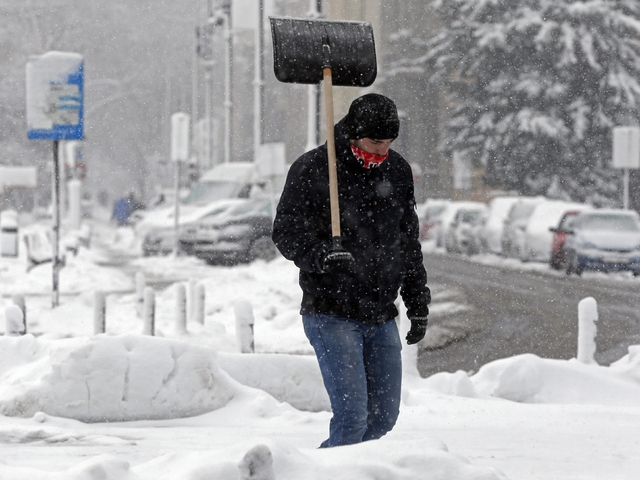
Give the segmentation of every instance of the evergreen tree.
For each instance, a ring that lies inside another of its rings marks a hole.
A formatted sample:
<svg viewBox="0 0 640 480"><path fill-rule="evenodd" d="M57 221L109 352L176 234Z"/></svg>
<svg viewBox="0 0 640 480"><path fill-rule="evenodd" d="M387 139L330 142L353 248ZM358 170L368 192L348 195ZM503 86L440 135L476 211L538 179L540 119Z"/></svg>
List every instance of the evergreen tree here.
<svg viewBox="0 0 640 480"><path fill-rule="evenodd" d="M450 156L459 155L474 163L486 167L485 181L491 185L519 191L524 194L545 194L556 197L612 205L620 200L620 172L611 168L611 129L617 125L640 125L640 2L633 0L437 0L434 5L447 27L427 43L425 56L417 60L436 70L431 79L444 85L450 93L450 115L441 143L441 150Z"/></svg>

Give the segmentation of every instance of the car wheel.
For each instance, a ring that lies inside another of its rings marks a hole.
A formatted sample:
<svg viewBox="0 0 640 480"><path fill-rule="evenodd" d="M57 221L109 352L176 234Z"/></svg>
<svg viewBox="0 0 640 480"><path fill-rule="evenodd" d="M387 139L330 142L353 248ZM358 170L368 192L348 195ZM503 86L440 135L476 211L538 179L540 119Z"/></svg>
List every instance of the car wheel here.
<svg viewBox="0 0 640 480"><path fill-rule="evenodd" d="M634 271L633 272L633 277L637 277L640 276L640 271L636 271L638 270Z"/></svg>
<svg viewBox="0 0 640 480"><path fill-rule="evenodd" d="M254 260L259 259L267 261L273 260L277 256L277 251L275 245L270 237L265 236L259 238L252 243L250 248L248 254L250 260Z"/></svg>
<svg viewBox="0 0 640 480"><path fill-rule="evenodd" d="M577 255L574 251L570 255L566 257L566 267L567 275L574 272L577 276L581 276L583 272L583 268L578 264Z"/></svg>
<svg viewBox="0 0 640 480"><path fill-rule="evenodd" d="M569 252L565 252L565 272L568 277L573 271L572 265L573 263L573 259Z"/></svg>
<svg viewBox="0 0 640 480"><path fill-rule="evenodd" d="M577 255L574 255L573 260L573 265L572 267L574 271L577 276L581 276L583 272L583 267L581 267L578 263L577 259Z"/></svg>
<svg viewBox="0 0 640 480"><path fill-rule="evenodd" d="M446 252L451 253L452 253L453 249L451 245L451 241L449 236L448 236L445 238L444 245Z"/></svg>

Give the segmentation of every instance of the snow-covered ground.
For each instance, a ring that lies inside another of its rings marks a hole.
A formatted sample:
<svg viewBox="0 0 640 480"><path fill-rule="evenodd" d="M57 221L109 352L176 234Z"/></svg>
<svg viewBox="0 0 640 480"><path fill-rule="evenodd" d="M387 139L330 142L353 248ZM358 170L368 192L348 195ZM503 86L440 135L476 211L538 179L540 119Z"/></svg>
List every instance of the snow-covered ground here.
<svg viewBox="0 0 640 480"><path fill-rule="evenodd" d="M640 346L630 348L629 354L609 367L522 355L489 363L472 376L462 372L442 372L423 380L415 369L416 347L404 346L404 382L401 415L396 428L383 439L358 445L320 450L316 448L327 436L330 412L314 356L304 335L298 312L300 296L295 266L283 259L233 267L212 267L189 257L135 258L138 246L130 231L96 223L93 246L67 258L67 266L61 271L61 305L53 311L50 306L51 266L46 264L26 272L26 259L0 259L0 333L5 331L5 311L15 293L27 294L28 335L0 337L0 480L266 479L355 480L428 479L638 479L640 455ZM204 285L206 293L205 325L189 322L185 333L175 323L176 282ZM142 271L156 288L156 337L142 335L143 323L138 316L133 275ZM233 306L239 301L251 301L255 322L255 354L239 354ZM100 290L107 294L106 334L93 335L93 292ZM474 260L539 271L542 267L486 255ZM126 270L109 266L114 250L130 260ZM272 463L273 475L260 476L261 466ZM403 334L409 325L402 314L399 324ZM110 244L111 254L99 244Z"/></svg>

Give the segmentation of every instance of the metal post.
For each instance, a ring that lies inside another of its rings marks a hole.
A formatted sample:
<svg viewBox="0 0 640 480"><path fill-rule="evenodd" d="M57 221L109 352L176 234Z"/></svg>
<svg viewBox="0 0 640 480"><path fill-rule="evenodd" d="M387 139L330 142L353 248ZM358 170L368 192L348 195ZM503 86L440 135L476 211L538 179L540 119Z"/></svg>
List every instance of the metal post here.
<svg viewBox="0 0 640 480"><path fill-rule="evenodd" d="M199 324L204 325L205 313L205 290L204 285L200 284L196 284L196 289L194 301L193 314L193 318L194 322Z"/></svg>
<svg viewBox="0 0 640 480"><path fill-rule="evenodd" d="M258 158L260 146L262 142L262 114L263 92L263 61L264 39L263 25L264 11L264 0L259 0L258 5L258 14L255 37L255 54L254 105L254 161Z"/></svg>
<svg viewBox="0 0 640 480"><path fill-rule="evenodd" d="M205 65L205 107L206 129L206 144L207 168L211 168L214 164L213 159L213 125L211 107L211 92L212 88L211 81L212 83L211 65Z"/></svg>
<svg viewBox="0 0 640 480"><path fill-rule="evenodd" d="M53 217L52 268L52 308L59 306L59 272L60 268L59 253L60 227L60 185L59 146L60 144L58 140L53 140L53 173L54 179L53 186L54 206Z"/></svg>
<svg viewBox="0 0 640 480"><path fill-rule="evenodd" d="M155 335L155 295L154 290L150 287L145 287L144 292L144 311L143 315L144 321L143 334L153 336Z"/></svg>
<svg viewBox="0 0 640 480"><path fill-rule="evenodd" d="M624 173L623 178L624 190L623 207L626 211L629 207L629 170L628 168L624 168Z"/></svg>
<svg viewBox="0 0 640 480"><path fill-rule="evenodd" d="M137 272L135 276L136 292L136 308L137 316L141 318L143 317L144 294L144 290L146 286L146 282L145 275L141 272Z"/></svg>
<svg viewBox="0 0 640 480"><path fill-rule="evenodd" d="M176 304L175 313L176 331L179 333L186 333L187 329L187 313L186 309L187 309L186 289L184 283L177 283L176 286Z"/></svg>
<svg viewBox="0 0 640 480"><path fill-rule="evenodd" d="M23 314L23 322L24 328L21 334L27 334L27 309L25 300L24 295L20 294L15 294L12 296L12 300L15 305L19 307Z"/></svg>
<svg viewBox="0 0 640 480"><path fill-rule="evenodd" d="M176 257L178 253L179 247L179 227L180 199L179 195L180 187L181 161L177 160L175 163L175 191L174 214L174 237L173 256Z"/></svg>
<svg viewBox="0 0 640 480"><path fill-rule="evenodd" d="M199 68L197 49L199 41L198 35L194 35L194 42L192 48L192 81L191 104L191 126L192 138L194 137L195 129L198 116L198 76ZM198 10L197 6L194 10L194 26L197 25L198 19ZM200 172L202 169L203 159L199 156L197 159L197 164ZM196 1L196 5L200 4ZM203 152L197 152L201 154Z"/></svg>
<svg viewBox="0 0 640 480"><path fill-rule="evenodd" d="M19 306L15 305L11 305L5 309L5 336L20 336L24 330L24 316L22 311Z"/></svg>
<svg viewBox="0 0 640 480"><path fill-rule="evenodd" d="M597 301L592 297L586 297L579 302L578 307L578 318L579 322L578 335L578 339L577 360L582 363L589 364L595 364L594 356L596 352L596 345L595 340L597 333L596 323L598 319Z"/></svg>
<svg viewBox="0 0 640 480"><path fill-rule="evenodd" d="M236 333L239 349L241 353L255 353L254 328L254 318L252 304L246 300L237 300L234 305L234 310L236 321Z"/></svg>
<svg viewBox="0 0 640 480"><path fill-rule="evenodd" d="M94 294L94 335L102 334L106 332L106 301L104 292L100 291L96 291Z"/></svg>
<svg viewBox="0 0 640 480"><path fill-rule="evenodd" d="M233 36L231 12L231 1L227 6L225 6L223 11L225 28L224 32L226 44L225 55L225 140L224 159L225 163L229 163L231 158L232 138L233 129L232 128L233 111L232 94L232 80Z"/></svg>

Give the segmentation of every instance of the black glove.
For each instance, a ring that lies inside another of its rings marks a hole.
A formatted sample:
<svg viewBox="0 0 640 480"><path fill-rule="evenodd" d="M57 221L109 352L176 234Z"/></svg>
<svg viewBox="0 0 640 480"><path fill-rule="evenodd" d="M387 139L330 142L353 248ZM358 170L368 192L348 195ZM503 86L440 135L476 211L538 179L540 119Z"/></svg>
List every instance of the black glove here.
<svg viewBox="0 0 640 480"><path fill-rule="evenodd" d="M321 260L321 267L324 273L346 273L353 272L355 265L355 260L351 253L340 247L333 247L324 254Z"/></svg>
<svg viewBox="0 0 640 480"><path fill-rule="evenodd" d="M409 331L406 336L407 344L410 345L416 344L424 338L426 332L428 321L426 316L424 317L416 317L410 318L411 323L411 327Z"/></svg>

